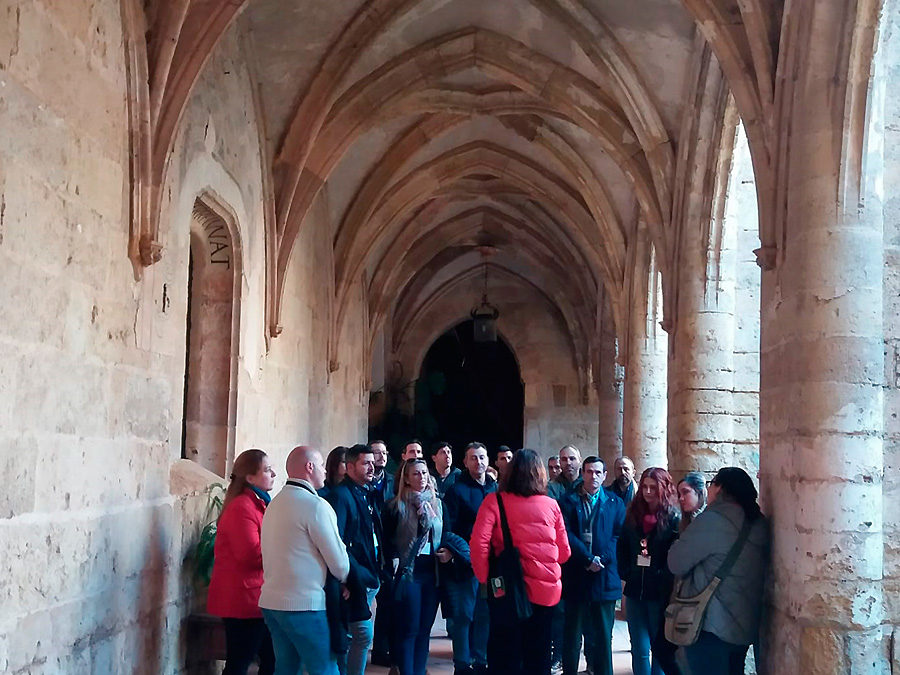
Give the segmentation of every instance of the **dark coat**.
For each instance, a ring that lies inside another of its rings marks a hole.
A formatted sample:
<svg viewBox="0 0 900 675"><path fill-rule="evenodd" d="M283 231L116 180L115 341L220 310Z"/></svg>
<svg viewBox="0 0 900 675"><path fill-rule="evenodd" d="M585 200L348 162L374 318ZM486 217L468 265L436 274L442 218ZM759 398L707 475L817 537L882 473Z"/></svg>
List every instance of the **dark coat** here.
<svg viewBox="0 0 900 675"><path fill-rule="evenodd" d="M371 500L370 492L347 477L338 485L331 489L327 497L336 514L339 533L347 548L350 564L350 570L346 583L350 592L349 605L349 618L351 622L366 620L372 616L367 599L367 589L374 589L379 586L383 543L381 520ZM377 537L379 549L376 553L373 531Z"/></svg>
<svg viewBox="0 0 900 675"><path fill-rule="evenodd" d="M448 489L444 499L450 520L450 530L468 542L470 539L478 511L486 495L497 491L497 482L487 475L483 486L472 478L468 471L460 473L453 485Z"/></svg>
<svg viewBox="0 0 900 675"><path fill-rule="evenodd" d="M441 599L443 617L448 618L455 618L461 609L457 607L452 595L445 592L447 582L458 579L462 575L466 574L471 575L470 549L466 540L449 530L450 522L446 505L439 499L442 506L441 510L443 524L441 541L435 544L435 550L445 546L453 556L451 561L444 564L436 563L436 577ZM383 514L385 549L386 558L390 560L400 557L396 539L396 534L398 527L399 513L393 500L386 505Z"/></svg>
<svg viewBox="0 0 900 675"><path fill-rule="evenodd" d="M599 509L593 520L591 549L589 550L582 537L586 514L582 504L583 489L579 489L564 496L559 502L566 528L572 553L568 562L563 565L563 597L587 599L594 601L612 601L621 598L621 582L617 567L617 546L625 516L625 504L615 495L601 488L596 508ZM590 572L586 569L595 555L599 558L604 567L600 572Z"/></svg>
<svg viewBox="0 0 900 675"><path fill-rule="evenodd" d="M438 491L438 496L442 499L444 498L448 490L452 487L462 474L461 470L457 467L451 467L450 472L446 478L441 477L435 473L432 474L435 480Z"/></svg>
<svg viewBox="0 0 900 675"><path fill-rule="evenodd" d="M614 480L607 489L615 494L622 499L626 507L627 508L633 499L635 492L635 484L632 480L624 491L621 489L617 481Z"/></svg>
<svg viewBox="0 0 900 675"><path fill-rule="evenodd" d="M547 495L559 502L566 496L572 493L582 485L583 479L579 476L572 482L567 481L562 475L548 483Z"/></svg>
<svg viewBox="0 0 900 675"><path fill-rule="evenodd" d="M380 515L386 503L393 499L396 494L394 476L385 469L382 480L377 483L373 483L371 487L371 491L375 506Z"/></svg>
<svg viewBox="0 0 900 675"><path fill-rule="evenodd" d="M624 595L630 598L653 601L667 601L671 593L674 578L667 566L667 560L669 549L677 538L679 519L677 515L662 532L657 527L645 536L638 524L626 523L619 538L617 554L619 575L625 583ZM637 559L642 549L640 543L643 538L647 539L650 558L650 567L637 566Z"/></svg>

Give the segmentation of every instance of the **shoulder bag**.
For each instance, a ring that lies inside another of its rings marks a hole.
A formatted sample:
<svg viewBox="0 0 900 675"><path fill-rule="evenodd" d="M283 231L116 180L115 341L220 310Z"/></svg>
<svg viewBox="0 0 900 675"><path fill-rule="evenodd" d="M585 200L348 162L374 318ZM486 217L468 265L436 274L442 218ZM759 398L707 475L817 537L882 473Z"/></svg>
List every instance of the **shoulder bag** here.
<svg viewBox="0 0 900 675"><path fill-rule="evenodd" d="M527 594L519 551L514 546L501 495L498 491L496 494L503 537L503 550L499 553L490 555L487 595L491 613L510 621L524 621L532 616L532 606Z"/></svg>
<svg viewBox="0 0 900 675"><path fill-rule="evenodd" d="M694 644L699 637L709 602L723 579L728 575L747 541L751 527L750 521L746 517L737 539L711 581L703 591L693 597L682 597L680 593L684 579L677 580L670 601L665 611L664 631L666 640L676 645L687 646Z"/></svg>

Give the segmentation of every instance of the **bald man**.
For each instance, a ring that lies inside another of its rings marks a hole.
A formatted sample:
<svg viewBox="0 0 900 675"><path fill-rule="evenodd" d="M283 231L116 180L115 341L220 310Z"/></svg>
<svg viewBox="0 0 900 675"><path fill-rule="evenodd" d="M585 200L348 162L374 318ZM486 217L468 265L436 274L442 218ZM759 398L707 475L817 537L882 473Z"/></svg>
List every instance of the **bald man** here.
<svg viewBox="0 0 900 675"><path fill-rule="evenodd" d="M623 456L616 459L614 465L615 478L609 489L621 499L627 507L634 497L636 486L634 478L635 474L635 469L633 461L628 456Z"/></svg>
<svg viewBox="0 0 900 675"><path fill-rule="evenodd" d="M339 534L335 513L328 503L316 494L316 489L323 487L325 474L324 462L320 452L308 446L298 446L291 451L286 464L288 479L285 486L272 500L265 512L261 532L261 541L264 575L259 604L271 635L279 672L300 672L301 661L310 675L338 675L338 666L329 641L321 638L329 635L325 589L327 571L343 583L351 570L348 555Z"/></svg>
<svg viewBox="0 0 900 675"><path fill-rule="evenodd" d="M548 495L558 501L568 494L573 493L581 483L581 457L579 449L572 445L565 445L558 453L560 473L552 482L548 483Z"/></svg>

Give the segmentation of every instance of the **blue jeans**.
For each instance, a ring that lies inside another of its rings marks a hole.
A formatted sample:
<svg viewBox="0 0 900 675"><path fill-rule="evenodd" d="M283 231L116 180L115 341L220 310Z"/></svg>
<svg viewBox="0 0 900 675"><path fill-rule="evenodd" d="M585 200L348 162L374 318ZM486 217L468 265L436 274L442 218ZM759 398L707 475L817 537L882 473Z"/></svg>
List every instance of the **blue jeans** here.
<svg viewBox="0 0 900 675"><path fill-rule="evenodd" d="M651 668L651 643L655 638L660 626L661 618L664 608L661 601L639 600L628 596L625 600L626 616L631 643L632 663L633 675L662 675L662 669L657 659L653 658Z"/></svg>
<svg viewBox="0 0 900 675"><path fill-rule="evenodd" d="M394 615L393 619L395 633L393 659L401 675L424 675L428 657L431 630L435 620L439 600L434 556L417 556L411 579L401 581L394 598Z"/></svg>
<svg viewBox="0 0 900 675"><path fill-rule="evenodd" d="M338 671L336 662L330 648L329 629L325 611L286 611L263 609L264 619L271 635L275 656L275 675L300 675L304 669L311 675L337 675Z"/></svg>
<svg viewBox="0 0 900 675"><path fill-rule="evenodd" d="M482 597L477 579L473 577L463 581L447 581L447 593L451 596L453 605L456 611L451 621L446 624L452 643L454 667L461 670L473 665L487 665L487 646L490 620L486 599Z"/></svg>
<svg viewBox="0 0 900 675"><path fill-rule="evenodd" d="M349 622L349 632L350 638L348 651L346 655L341 655L338 659L338 666L340 675L364 675L369 649L372 644L374 636L374 618L370 616L368 620ZM368 606L371 607L379 589L366 589Z"/></svg>
<svg viewBox="0 0 900 675"><path fill-rule="evenodd" d="M683 648L679 650L680 661L685 673L697 675L742 675L745 671L745 661L749 645L741 645L725 642L712 633L702 630L697 641L692 645Z"/></svg>

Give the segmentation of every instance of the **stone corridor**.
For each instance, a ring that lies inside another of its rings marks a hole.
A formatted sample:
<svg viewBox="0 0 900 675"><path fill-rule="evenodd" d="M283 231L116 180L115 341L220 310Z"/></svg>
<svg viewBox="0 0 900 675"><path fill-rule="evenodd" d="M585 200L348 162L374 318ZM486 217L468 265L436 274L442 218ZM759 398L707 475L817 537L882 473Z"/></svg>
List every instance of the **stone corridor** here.
<svg viewBox="0 0 900 675"><path fill-rule="evenodd" d="M676 476L737 464L756 478L773 537L760 668L769 675L900 675L900 89L900 11L895 0L0 0L0 477L0 672L21 675L104 673L155 675L197 672L185 620L204 606L191 575L194 545L210 517L210 486L223 482L237 453L253 446L269 452L282 483L285 456L299 442L326 449L366 441L371 429L397 436L438 433L444 383L422 374L432 345L481 311L513 356L522 384L521 439L546 457L570 443L607 459L631 455L639 468L665 466Z"/></svg>

